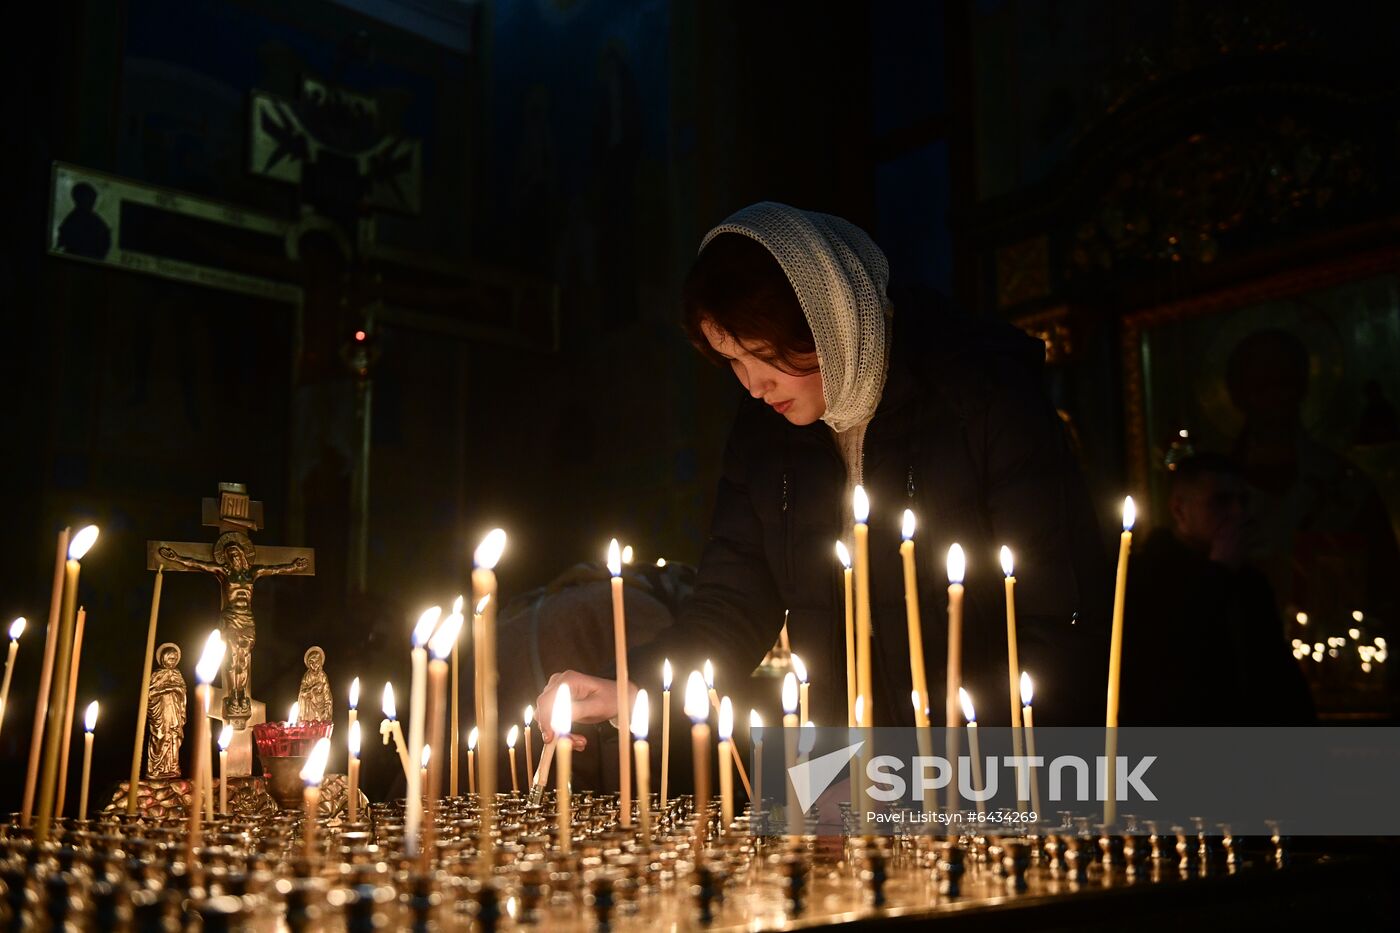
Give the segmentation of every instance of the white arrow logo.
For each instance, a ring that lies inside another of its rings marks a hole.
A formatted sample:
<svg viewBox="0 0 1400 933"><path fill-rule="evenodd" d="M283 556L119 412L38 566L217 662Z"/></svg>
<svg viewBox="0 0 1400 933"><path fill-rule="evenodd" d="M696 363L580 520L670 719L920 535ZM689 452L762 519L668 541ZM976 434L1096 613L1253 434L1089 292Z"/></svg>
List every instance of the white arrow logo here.
<svg viewBox="0 0 1400 933"><path fill-rule="evenodd" d="M805 813L822 793L827 789L863 746L863 741L788 768L787 772L794 788L800 808Z"/></svg>

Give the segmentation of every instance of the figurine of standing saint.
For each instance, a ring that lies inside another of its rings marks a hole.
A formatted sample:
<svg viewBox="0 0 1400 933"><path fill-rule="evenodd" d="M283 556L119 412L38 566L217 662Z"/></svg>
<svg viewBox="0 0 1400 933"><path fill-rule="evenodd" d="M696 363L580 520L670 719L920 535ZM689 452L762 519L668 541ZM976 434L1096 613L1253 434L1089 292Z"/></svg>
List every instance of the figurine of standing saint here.
<svg viewBox="0 0 1400 933"><path fill-rule="evenodd" d="M318 646L313 646L304 653L304 660L307 669L302 679L299 691L300 717L301 721L318 722L328 722L333 720L332 697L327 677L324 671L325 652Z"/></svg>
<svg viewBox="0 0 1400 933"><path fill-rule="evenodd" d="M180 776L179 755L186 721L187 703L186 683L178 668L182 655L180 647L173 643L163 643L156 652L158 667L151 676L147 711L148 730L147 761L148 777L155 779L175 778Z"/></svg>

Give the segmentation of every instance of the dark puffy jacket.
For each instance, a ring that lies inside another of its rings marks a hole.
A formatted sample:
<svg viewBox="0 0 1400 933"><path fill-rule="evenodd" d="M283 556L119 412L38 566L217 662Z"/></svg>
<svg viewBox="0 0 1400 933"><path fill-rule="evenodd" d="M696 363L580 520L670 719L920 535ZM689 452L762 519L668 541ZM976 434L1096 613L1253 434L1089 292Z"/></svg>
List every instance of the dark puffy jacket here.
<svg viewBox="0 0 1400 933"><path fill-rule="evenodd" d="M955 540L968 554L963 675L984 724L1009 723L1004 587L998 548L1009 544L1016 556L1019 665L1035 677L1037 723L1061 725L1102 723L1107 662L1107 607L1112 595L1106 554L1080 473L1043 383L1043 352L1040 343L1007 325L945 315L935 319L904 308L896 315L889 377L864 443L864 480L871 502L870 541L876 725L912 724L911 676L899 546L902 511L911 507L917 516L916 551L931 718L941 725L946 667L946 552ZM709 656L730 683L756 667L773 644L788 610L790 642L809 667L814 685L812 718L820 724L844 724L845 679L843 597L834 544L843 529L845 468L833 436L824 423L795 427L759 400L745 397L730 434L709 538L702 555L695 591L671 629L629 655L629 675L638 685L656 690L662 658L671 658L680 690L687 672Z"/></svg>

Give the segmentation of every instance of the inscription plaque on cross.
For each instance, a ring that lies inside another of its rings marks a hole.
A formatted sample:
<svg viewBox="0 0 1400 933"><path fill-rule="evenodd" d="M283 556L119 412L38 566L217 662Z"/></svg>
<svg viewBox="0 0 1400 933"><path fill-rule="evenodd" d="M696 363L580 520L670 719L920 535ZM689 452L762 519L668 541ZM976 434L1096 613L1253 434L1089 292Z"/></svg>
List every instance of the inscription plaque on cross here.
<svg viewBox="0 0 1400 933"><path fill-rule="evenodd" d="M220 586L221 600L220 615L221 631L229 652L222 678L222 689L215 691L209 715L234 725L234 737L229 749L229 774L236 777L251 774L252 756L250 725L265 721L265 705L252 699L250 682L252 651L256 639L252 589L259 578L276 575L314 575L314 549L307 548L264 546L255 549L248 533L262 528L263 503L250 500L245 485L237 483L219 483L219 498L205 498L202 503L203 526L218 528L221 533L214 543L147 541L148 570L192 571L212 574Z"/></svg>

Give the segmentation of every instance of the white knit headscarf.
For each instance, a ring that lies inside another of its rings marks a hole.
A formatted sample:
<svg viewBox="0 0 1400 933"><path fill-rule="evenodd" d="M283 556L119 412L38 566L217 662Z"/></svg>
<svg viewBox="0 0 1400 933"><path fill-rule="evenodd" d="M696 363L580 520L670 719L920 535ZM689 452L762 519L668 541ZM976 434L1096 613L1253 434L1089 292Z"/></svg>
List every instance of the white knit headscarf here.
<svg viewBox="0 0 1400 933"><path fill-rule="evenodd" d="M888 367L890 302L886 294L889 272L887 258L866 233L840 217L797 209L777 202L761 202L739 210L709 232L701 243L701 250L719 233L739 233L764 245L779 263L795 292L815 341L826 409L822 419L838 436L869 423L882 395ZM857 453L852 472L860 475L859 431L855 440Z"/></svg>

